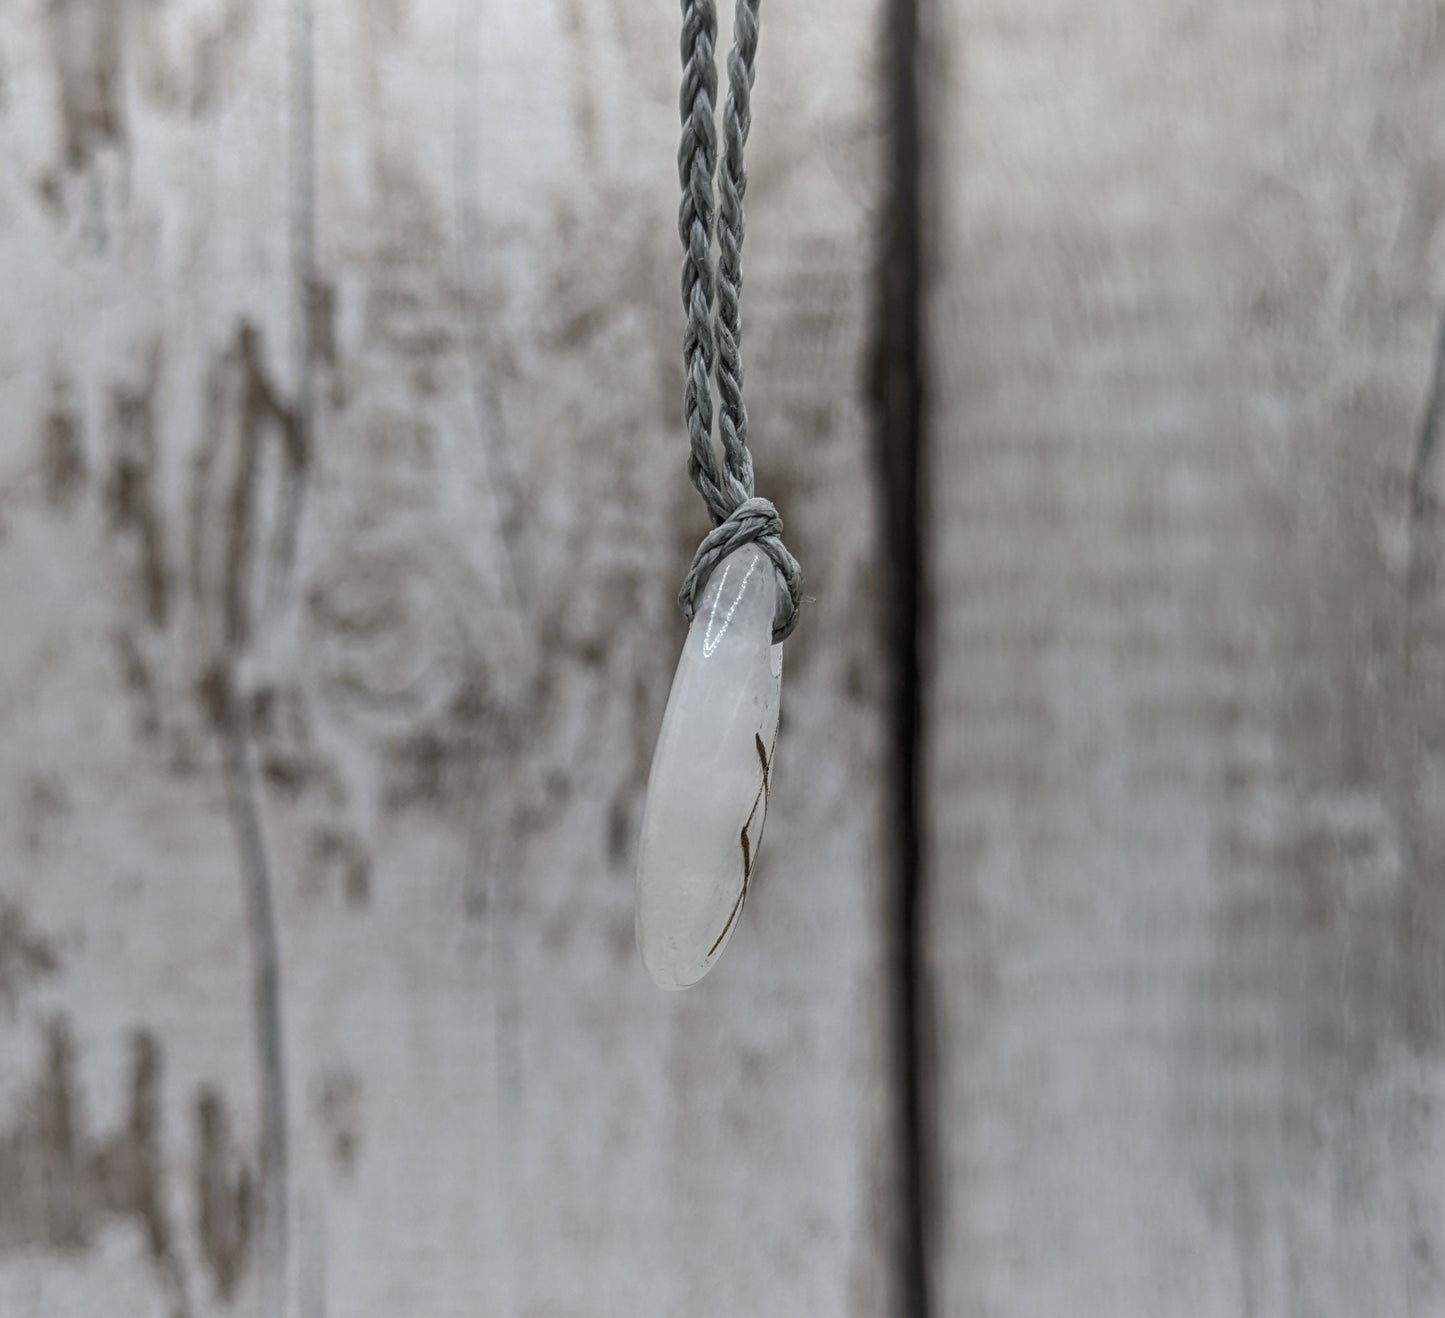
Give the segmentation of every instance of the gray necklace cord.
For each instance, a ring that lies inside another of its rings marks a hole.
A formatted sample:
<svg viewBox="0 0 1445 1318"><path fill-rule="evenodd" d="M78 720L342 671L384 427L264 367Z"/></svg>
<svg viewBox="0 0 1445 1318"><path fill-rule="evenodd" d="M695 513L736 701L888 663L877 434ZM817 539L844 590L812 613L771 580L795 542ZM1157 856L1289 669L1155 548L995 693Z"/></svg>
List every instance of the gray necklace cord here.
<svg viewBox="0 0 1445 1318"><path fill-rule="evenodd" d="M754 541L774 564L781 582L772 635L775 644L791 634L798 622L802 585L801 568L781 540L783 523L773 503L755 494L753 464L747 445L748 422L743 396L740 306L746 177L743 153L751 122L750 102L757 45L759 0L737 0L733 47L728 60L729 96L724 116L724 150L718 175L721 200L716 213L719 259L715 277L712 261L714 214L713 181L718 146L715 121L717 12L714 0L682 0L683 26L681 45L683 72L680 101L682 132L678 159L682 196L678 226L685 252L681 292L686 313L684 406L690 444L688 471L715 525L700 543L679 594L679 605L690 622L698 596L714 568L731 552ZM715 369L724 464L720 468L713 445L711 384ZM717 303L716 328L711 318L715 278Z"/></svg>

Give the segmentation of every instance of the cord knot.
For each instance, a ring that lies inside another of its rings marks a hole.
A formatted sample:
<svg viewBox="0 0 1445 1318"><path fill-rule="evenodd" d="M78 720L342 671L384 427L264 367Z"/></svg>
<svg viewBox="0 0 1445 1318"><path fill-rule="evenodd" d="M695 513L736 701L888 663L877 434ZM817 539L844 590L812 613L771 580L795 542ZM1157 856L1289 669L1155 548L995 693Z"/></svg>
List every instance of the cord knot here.
<svg viewBox="0 0 1445 1318"><path fill-rule="evenodd" d="M775 506L766 498L755 496L740 501L700 543L678 597L679 606L689 622L693 619L697 599L714 569L727 555L754 541L774 564L782 589L778 595L772 638L774 644L783 641L797 625L802 595L802 573L798 563L782 542L783 522Z"/></svg>

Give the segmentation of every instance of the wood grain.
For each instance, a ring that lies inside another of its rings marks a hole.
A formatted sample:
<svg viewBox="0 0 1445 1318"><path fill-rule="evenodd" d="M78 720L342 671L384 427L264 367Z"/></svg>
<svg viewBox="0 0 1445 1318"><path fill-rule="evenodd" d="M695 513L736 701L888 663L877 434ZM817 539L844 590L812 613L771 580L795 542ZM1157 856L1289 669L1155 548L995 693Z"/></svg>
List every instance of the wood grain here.
<svg viewBox="0 0 1445 1318"><path fill-rule="evenodd" d="M672 596L706 519L683 474L675 182L676 12L668 4L257 0L30 0L0 12L0 481L0 890L0 1312L301 1315L880 1313L890 1305L892 1138L885 1009L883 702L865 372L879 178L873 0L798 5L768 14L759 63L744 317L759 484L782 508L813 599L789 655L771 822L740 934L707 985L679 999L652 990L631 945L631 865L647 763L682 633Z"/></svg>
<svg viewBox="0 0 1445 1318"><path fill-rule="evenodd" d="M1445 1057L1439 448L1425 437L1445 279L1439 235L1445 66L1436 7L1424 3L1220 5L964 0L934 7L930 57L930 560L933 582L928 760L930 969L937 1008L939 1181L933 1259L940 1314L1427 1315L1445 1308Z"/></svg>

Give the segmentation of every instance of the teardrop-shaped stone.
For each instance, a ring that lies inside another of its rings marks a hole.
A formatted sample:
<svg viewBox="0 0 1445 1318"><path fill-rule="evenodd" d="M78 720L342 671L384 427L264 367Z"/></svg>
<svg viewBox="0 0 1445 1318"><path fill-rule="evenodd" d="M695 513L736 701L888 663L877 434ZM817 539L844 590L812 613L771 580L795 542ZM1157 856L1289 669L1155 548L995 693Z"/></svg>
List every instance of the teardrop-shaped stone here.
<svg viewBox="0 0 1445 1318"><path fill-rule="evenodd" d="M644 813L635 889L637 943L653 981L665 989L683 989L702 979L717 958L737 925L757 859L767 810L780 700L782 645L771 642L777 584L775 567L755 545L747 545L726 557L709 578L685 641L654 753Z"/></svg>

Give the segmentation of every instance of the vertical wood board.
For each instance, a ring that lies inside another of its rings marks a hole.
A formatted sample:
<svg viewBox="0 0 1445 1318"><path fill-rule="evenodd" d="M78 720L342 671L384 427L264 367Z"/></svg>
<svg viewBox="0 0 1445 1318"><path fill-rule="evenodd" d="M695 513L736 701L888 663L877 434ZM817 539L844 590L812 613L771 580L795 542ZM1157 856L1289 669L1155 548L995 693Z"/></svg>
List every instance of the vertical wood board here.
<svg viewBox="0 0 1445 1318"><path fill-rule="evenodd" d="M927 942L937 1017L938 1204L932 1263L941 1314L1425 1315L1445 1306L1445 1042L1439 450L1428 429L1441 315L1445 66L1437 12L1426 3L1220 5L969 1L933 6L929 69L930 634Z"/></svg>
<svg viewBox="0 0 1445 1318"><path fill-rule="evenodd" d="M707 984L679 998L652 989L631 946L631 868L648 758L683 629L672 599L706 518L684 475L676 194L677 12L668 4L250 0L27 0L0 16L0 601L0 1115L0 1312L212 1314L876 1313L888 1305L892 1174L885 1015L882 679L866 369L878 188L877 5L861 1L765 13L752 146L744 333L760 488L781 507L813 598L788 656L773 820L742 930ZM274 941L275 977L256 967Z"/></svg>

